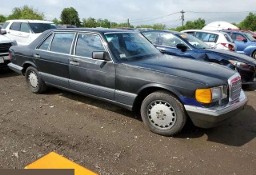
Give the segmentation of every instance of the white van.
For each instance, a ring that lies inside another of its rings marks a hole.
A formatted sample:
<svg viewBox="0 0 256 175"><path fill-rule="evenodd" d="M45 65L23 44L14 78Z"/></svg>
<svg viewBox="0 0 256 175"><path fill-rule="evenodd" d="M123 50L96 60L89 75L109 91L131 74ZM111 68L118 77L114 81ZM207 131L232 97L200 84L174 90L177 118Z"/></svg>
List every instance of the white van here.
<svg viewBox="0 0 256 175"><path fill-rule="evenodd" d="M35 39L43 32L45 31L45 30L57 28L56 27L54 23L50 21L36 20L7 20L3 25L1 31L1 33L6 35L7 37L16 41L18 45L27 45L29 44Z"/></svg>

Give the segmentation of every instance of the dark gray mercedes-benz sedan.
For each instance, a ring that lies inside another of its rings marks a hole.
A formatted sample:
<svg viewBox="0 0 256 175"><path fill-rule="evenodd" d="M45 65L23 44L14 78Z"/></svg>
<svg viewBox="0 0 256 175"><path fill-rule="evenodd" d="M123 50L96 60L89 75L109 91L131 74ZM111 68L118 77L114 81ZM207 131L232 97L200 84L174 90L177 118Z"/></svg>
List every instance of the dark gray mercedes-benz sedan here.
<svg viewBox="0 0 256 175"><path fill-rule="evenodd" d="M50 30L46 31L28 46L14 46L10 48L10 52L11 62L8 66L13 70L21 74L25 75L28 85L32 92L37 93L41 93L45 91L48 86L53 86L84 95L104 100L121 106L130 110L139 111L144 123L154 132L159 134L168 136L177 134L183 128L189 117L196 126L207 128L215 126L240 111L246 103L247 99L241 87L241 78L239 74L223 66L185 59L178 59L175 57L162 54L146 39L139 33L132 31L101 29L80 29L68 29Z"/></svg>

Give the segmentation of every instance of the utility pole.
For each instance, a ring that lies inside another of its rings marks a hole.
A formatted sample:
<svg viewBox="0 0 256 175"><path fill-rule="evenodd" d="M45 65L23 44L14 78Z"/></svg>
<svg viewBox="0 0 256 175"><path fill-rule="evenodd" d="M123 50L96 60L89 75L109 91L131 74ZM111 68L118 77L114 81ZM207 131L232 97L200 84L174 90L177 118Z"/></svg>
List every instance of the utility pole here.
<svg viewBox="0 0 256 175"><path fill-rule="evenodd" d="M181 10L183 11L180 11L181 14L182 26L184 25L184 15L185 11Z"/></svg>
<svg viewBox="0 0 256 175"><path fill-rule="evenodd" d="M130 27L129 18L127 19L127 23L128 29Z"/></svg>

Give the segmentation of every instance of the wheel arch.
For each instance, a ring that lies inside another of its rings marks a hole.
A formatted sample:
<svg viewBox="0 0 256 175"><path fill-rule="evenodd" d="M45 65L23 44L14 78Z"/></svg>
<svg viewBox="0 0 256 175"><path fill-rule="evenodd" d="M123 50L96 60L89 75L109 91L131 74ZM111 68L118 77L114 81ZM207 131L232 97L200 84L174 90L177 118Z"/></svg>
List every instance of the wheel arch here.
<svg viewBox="0 0 256 175"><path fill-rule="evenodd" d="M28 67L33 66L31 67L37 68L35 64L33 62L27 61L23 63L22 68L23 66L22 73L24 76L25 74L25 73Z"/></svg>
<svg viewBox="0 0 256 175"><path fill-rule="evenodd" d="M145 86L144 86L139 90L137 94L138 94L134 101L133 105L132 110L133 111L138 114L140 110L140 105L141 107L142 102L145 98L145 97L154 92L159 91L164 91L169 93L179 100L182 103L180 98L181 94L173 87L164 85L156 84L150 84Z"/></svg>

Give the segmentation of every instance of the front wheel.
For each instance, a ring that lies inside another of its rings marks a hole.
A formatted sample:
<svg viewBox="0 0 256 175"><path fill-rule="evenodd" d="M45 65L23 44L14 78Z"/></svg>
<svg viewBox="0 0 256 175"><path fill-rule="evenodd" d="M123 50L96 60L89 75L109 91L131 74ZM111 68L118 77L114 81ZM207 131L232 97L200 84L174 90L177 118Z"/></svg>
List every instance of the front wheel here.
<svg viewBox="0 0 256 175"><path fill-rule="evenodd" d="M41 93L45 91L47 87L46 86L46 85L39 75L37 69L33 67L28 67L26 70L26 71L25 75L27 84L30 89L33 93Z"/></svg>
<svg viewBox="0 0 256 175"><path fill-rule="evenodd" d="M172 136L180 132L183 128L187 120L187 115L186 115L184 107L179 100L169 93L162 91L158 91L148 95L143 101L141 107L141 116L143 121L145 125L147 125L152 132L162 135L167 136Z"/></svg>

